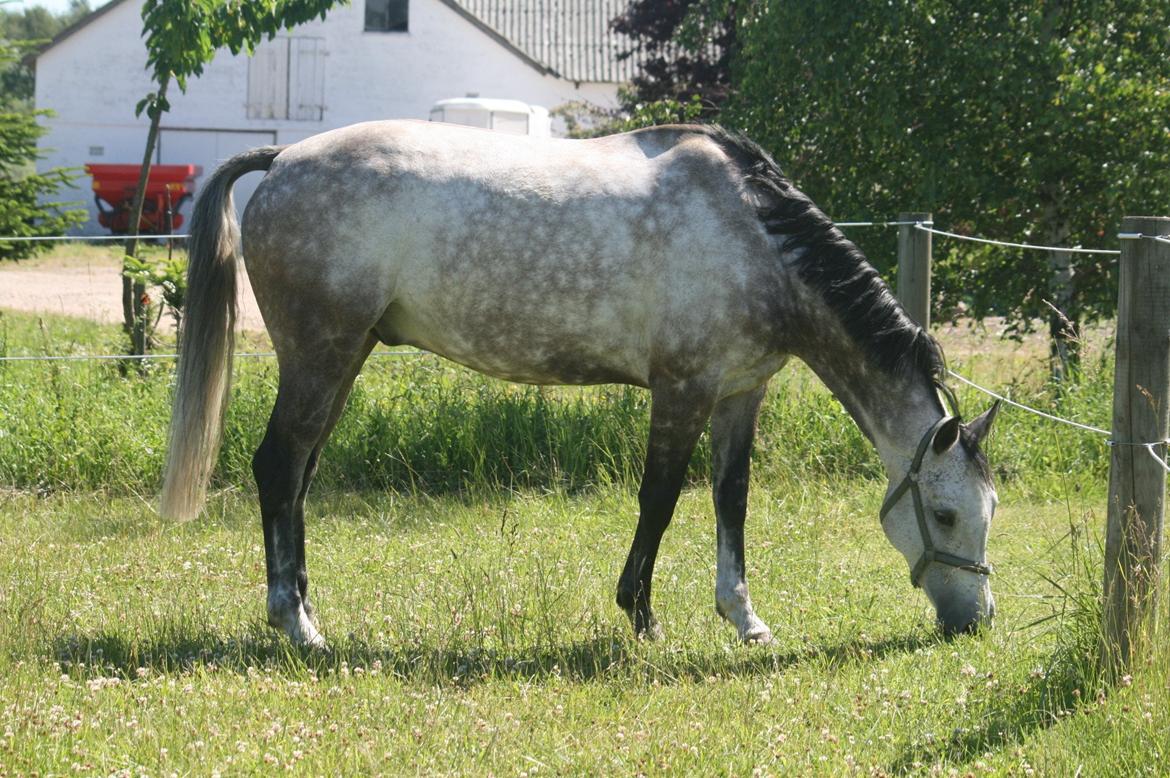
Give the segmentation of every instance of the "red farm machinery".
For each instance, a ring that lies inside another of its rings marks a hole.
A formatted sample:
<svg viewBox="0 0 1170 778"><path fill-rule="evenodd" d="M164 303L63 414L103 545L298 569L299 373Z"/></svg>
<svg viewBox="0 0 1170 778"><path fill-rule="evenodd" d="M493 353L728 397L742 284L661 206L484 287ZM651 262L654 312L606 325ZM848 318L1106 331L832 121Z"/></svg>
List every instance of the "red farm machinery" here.
<svg viewBox="0 0 1170 778"><path fill-rule="evenodd" d="M195 178L203 172L199 165L152 165L150 169L138 234L149 235L166 235L180 228L185 218L178 211L179 207L194 194ZM99 213L99 223L116 235L127 234L130 228L131 215L130 211L141 168L135 164L107 164L89 163L84 166L93 179L92 186Z"/></svg>

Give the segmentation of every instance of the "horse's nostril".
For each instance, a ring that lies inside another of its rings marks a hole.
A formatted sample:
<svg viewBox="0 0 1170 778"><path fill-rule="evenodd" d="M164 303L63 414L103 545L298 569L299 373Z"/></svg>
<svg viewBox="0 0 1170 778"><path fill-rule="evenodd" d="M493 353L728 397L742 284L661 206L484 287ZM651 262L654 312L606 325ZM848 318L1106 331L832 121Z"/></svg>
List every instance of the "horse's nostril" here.
<svg viewBox="0 0 1170 778"><path fill-rule="evenodd" d="M949 638L972 634L978 629L978 623L975 619L965 624L943 623L942 628L944 635Z"/></svg>
<svg viewBox="0 0 1170 778"><path fill-rule="evenodd" d="M948 638L974 634L980 631L985 625L990 623L991 612L984 618L978 616L967 619L942 617L939 621L944 635Z"/></svg>

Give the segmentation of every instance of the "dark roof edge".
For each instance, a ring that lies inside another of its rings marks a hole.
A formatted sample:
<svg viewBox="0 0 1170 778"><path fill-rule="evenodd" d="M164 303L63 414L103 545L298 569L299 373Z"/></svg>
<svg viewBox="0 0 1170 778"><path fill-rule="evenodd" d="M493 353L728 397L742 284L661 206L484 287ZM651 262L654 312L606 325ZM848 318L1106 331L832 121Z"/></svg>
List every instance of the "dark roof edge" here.
<svg viewBox="0 0 1170 778"><path fill-rule="evenodd" d="M463 18L522 61L543 75L550 75L557 78L564 78L555 69L537 60L521 49L481 19L463 7L455 0L438 0L444 5ZM105 5L100 7L62 30L49 42L34 52L28 56L35 59L76 33L111 10L127 1L125 0L111 0Z"/></svg>
<svg viewBox="0 0 1170 778"><path fill-rule="evenodd" d="M43 46L28 55L35 59L85 27L127 0L111 0L105 5L101 6L62 30Z"/></svg>
<svg viewBox="0 0 1170 778"><path fill-rule="evenodd" d="M454 0L438 0L445 6L449 8L507 50L543 75L550 75L557 78L563 78L557 71L545 64L538 61L517 46L481 19L460 5Z"/></svg>

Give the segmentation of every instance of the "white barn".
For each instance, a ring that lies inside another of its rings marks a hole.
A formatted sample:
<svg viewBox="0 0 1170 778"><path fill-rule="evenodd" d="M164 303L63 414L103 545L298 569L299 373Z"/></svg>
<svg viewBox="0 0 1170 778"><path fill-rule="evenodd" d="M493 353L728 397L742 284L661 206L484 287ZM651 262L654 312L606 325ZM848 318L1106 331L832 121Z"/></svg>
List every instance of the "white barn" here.
<svg viewBox="0 0 1170 778"><path fill-rule="evenodd" d="M221 51L184 93L172 86L168 97L173 108L163 116L155 162L165 164L197 164L207 176L220 161L243 149L260 145L291 143L323 131L361 121L388 118L428 118L435 103L447 98L503 98L551 109L574 100L611 108L616 102L617 86L632 75L633 61L616 59L625 42L609 30L608 21L622 12L627 0L351 0L350 4L261 45L252 57ZM55 112L45 120L42 167L81 167L87 162L140 164L149 121L134 116L134 105L154 87L145 68L146 52L142 37L141 0L113 0L63 32L36 56L36 107ZM78 180L93 217L81 231L100 233L87 177ZM242 206L261 177L252 173L236 185L237 203Z"/></svg>

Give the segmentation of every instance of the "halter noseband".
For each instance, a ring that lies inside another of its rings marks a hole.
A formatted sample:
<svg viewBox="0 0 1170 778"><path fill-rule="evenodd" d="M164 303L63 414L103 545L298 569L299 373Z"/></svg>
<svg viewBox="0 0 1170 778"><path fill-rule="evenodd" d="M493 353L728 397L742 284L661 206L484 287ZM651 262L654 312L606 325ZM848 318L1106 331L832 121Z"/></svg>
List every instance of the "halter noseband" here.
<svg viewBox="0 0 1170 778"><path fill-rule="evenodd" d="M885 500L880 511L880 520L883 524L888 513L906 492L910 491L913 501L918 526L923 544L923 552L911 572L911 582L914 587L919 587L921 575L932 561L987 576L991 575L993 569L988 564L963 558L935 548L928 527L918 482L919 472L925 452L942 426L954 418L945 416L929 429L920 442L907 474L899 485Z"/></svg>

